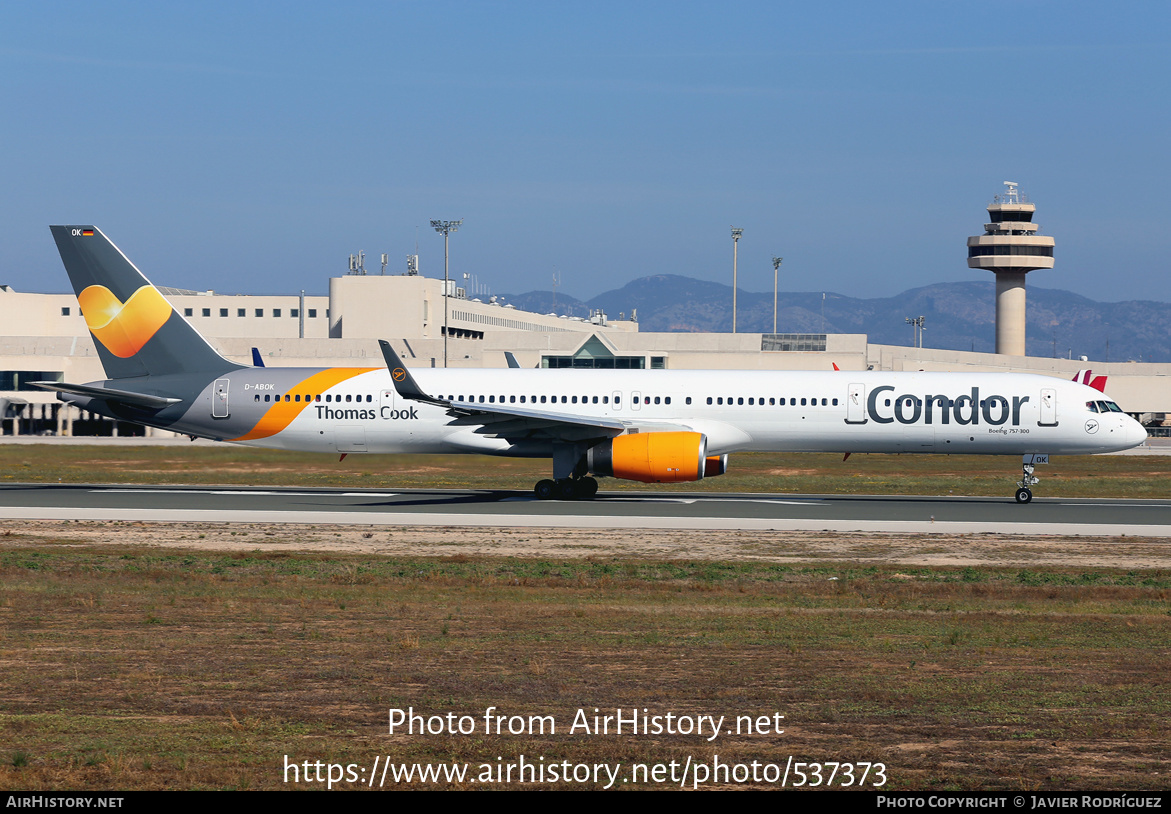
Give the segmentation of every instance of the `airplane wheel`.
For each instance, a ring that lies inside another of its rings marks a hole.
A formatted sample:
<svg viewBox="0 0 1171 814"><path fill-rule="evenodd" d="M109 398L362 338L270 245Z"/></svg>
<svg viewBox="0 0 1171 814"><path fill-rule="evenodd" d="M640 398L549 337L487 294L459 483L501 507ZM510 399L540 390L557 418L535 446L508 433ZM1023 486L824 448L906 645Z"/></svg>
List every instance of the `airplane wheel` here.
<svg viewBox="0 0 1171 814"><path fill-rule="evenodd" d="M1017 490L1015 497L1017 503L1024 504L1031 502L1032 498L1031 490L1025 488L1021 488Z"/></svg>
<svg viewBox="0 0 1171 814"><path fill-rule="evenodd" d="M553 480L545 479L538 482L533 490L538 499L545 500L553 498L557 486Z"/></svg>
<svg viewBox="0 0 1171 814"><path fill-rule="evenodd" d="M579 499L588 500L592 500L595 496L598 490L598 484L597 480L591 477L583 477L575 483L575 496Z"/></svg>
<svg viewBox="0 0 1171 814"><path fill-rule="evenodd" d="M556 483L555 488L555 495L558 500L573 500L576 496L576 483L570 479L564 479Z"/></svg>

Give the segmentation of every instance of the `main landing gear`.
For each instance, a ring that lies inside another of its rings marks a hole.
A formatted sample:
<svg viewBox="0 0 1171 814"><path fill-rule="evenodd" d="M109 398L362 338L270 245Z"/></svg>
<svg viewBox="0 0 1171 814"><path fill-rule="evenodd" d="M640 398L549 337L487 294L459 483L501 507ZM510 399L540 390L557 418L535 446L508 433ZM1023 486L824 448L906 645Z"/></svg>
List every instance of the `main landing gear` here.
<svg viewBox="0 0 1171 814"><path fill-rule="evenodd" d="M1033 496L1030 487L1039 483L1039 478L1034 476L1035 465L1031 463L1022 464L1023 473L1022 480L1017 483L1018 488L1015 495L1016 502L1020 504L1026 504L1031 502Z"/></svg>
<svg viewBox="0 0 1171 814"><path fill-rule="evenodd" d="M537 498L543 500L553 499L560 500L593 500L598 490L598 481L592 477L587 476L576 478L562 478L557 480L545 479L540 481L535 485L534 492Z"/></svg>

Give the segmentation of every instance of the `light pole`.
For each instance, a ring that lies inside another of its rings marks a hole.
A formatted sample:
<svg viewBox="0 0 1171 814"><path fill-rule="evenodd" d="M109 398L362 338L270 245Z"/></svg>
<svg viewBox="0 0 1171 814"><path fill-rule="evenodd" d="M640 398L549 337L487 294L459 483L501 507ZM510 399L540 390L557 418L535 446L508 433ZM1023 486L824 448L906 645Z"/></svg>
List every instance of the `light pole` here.
<svg viewBox="0 0 1171 814"><path fill-rule="evenodd" d="M782 265L783 257L774 256L772 260L774 268L774 328L773 333L776 334L777 330L778 296L778 287L779 267Z"/></svg>
<svg viewBox="0 0 1171 814"><path fill-rule="evenodd" d="M737 258L738 242L743 232L743 228L731 227L731 235L734 243L733 260L733 319L732 332L737 333Z"/></svg>
<svg viewBox="0 0 1171 814"><path fill-rule="evenodd" d="M925 316L920 316L916 318L905 317L905 322L913 326L913 343L912 347L922 348L922 333L925 323Z"/></svg>
<svg viewBox="0 0 1171 814"><path fill-rule="evenodd" d="M462 219L455 221L431 220L430 225L438 232L444 235L445 255L445 271L443 296L444 300L444 321L443 325L444 345L444 369L448 363L448 302L450 285L449 280L449 261L448 242L450 233L457 231L462 224Z"/></svg>

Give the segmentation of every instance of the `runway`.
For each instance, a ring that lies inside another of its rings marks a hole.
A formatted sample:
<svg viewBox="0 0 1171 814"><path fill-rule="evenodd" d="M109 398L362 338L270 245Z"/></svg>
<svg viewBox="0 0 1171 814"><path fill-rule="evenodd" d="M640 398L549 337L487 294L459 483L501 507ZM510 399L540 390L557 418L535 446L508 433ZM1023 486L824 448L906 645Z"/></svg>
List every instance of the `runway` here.
<svg viewBox="0 0 1171 814"><path fill-rule="evenodd" d="M769 494L734 494L647 492L601 492L595 501L537 501L528 491L394 490L163 487L115 485L12 484L0 486L0 519L167 521L245 523L346 524L386 526L449 526L861 531L915 533L991 533L1171 537L1171 500L1036 498L1030 505L1017 505L1011 497L915 497Z"/></svg>

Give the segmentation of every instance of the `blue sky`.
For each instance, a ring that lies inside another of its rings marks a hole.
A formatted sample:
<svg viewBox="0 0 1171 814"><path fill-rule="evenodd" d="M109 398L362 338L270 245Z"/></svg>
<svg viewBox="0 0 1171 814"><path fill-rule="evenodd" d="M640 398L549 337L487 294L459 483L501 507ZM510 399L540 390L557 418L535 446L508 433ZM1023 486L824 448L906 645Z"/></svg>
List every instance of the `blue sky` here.
<svg viewBox="0 0 1171 814"><path fill-rule="evenodd" d="M442 239L427 226L430 218L465 220L451 240L453 276L471 272L498 292L548 289L555 269L564 292L584 299L648 274L671 273L731 282L731 224L745 229L738 256L741 288L771 290L773 254L784 256L782 288L880 297L939 281L992 278L966 268L965 238L982 230L987 202L1011 179L1038 205L1037 222L1057 242L1055 270L1032 273L1030 285L1067 289L1101 300L1171 299L1168 135L1171 131L1171 11L1164 3L1031 2L1014 3L450 3L199 3L4 3L0 17L0 281L23 291L65 291L68 287L47 227L51 223L96 223L158 284L239 293L322 292L360 248L375 273L381 251L400 272L418 240L423 274L442 276Z"/></svg>

